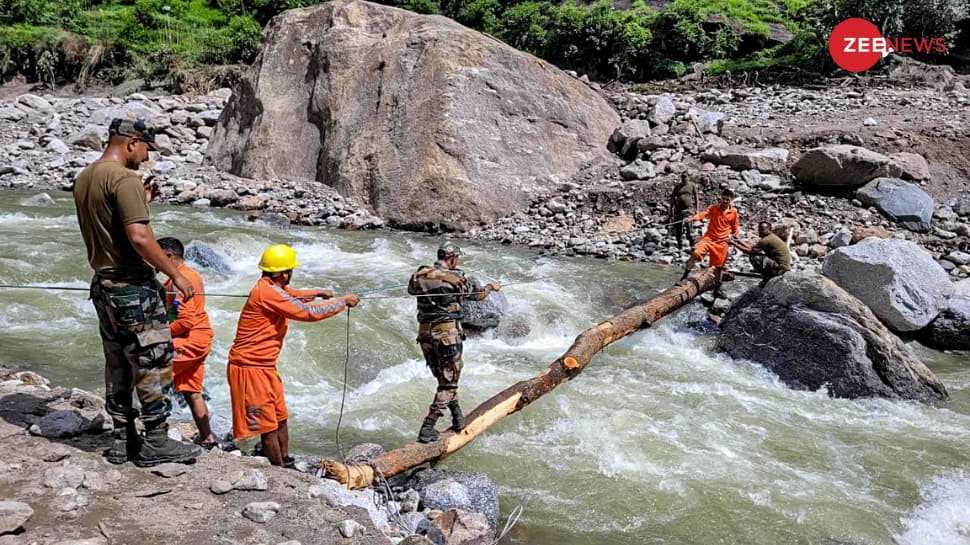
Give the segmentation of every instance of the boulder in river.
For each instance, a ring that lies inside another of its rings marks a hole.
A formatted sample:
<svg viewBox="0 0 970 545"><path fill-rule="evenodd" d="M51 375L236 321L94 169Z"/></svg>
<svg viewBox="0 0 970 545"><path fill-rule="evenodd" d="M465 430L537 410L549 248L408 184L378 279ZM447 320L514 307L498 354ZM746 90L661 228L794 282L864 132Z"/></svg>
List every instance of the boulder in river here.
<svg viewBox="0 0 970 545"><path fill-rule="evenodd" d="M224 257L207 244L198 240L192 240L185 246L184 259L191 262L202 269L209 270L224 275L231 273L231 268Z"/></svg>
<svg viewBox="0 0 970 545"><path fill-rule="evenodd" d="M868 238L856 244L836 249L827 256L823 265L823 274L871 308L875 315L893 330L902 332L919 330L931 322L943 308L952 291L952 285L948 275L928 252L913 242L899 239Z"/></svg>
<svg viewBox="0 0 970 545"><path fill-rule="evenodd" d="M490 293L483 301L466 300L462 301L462 316L461 320L463 327L472 330L485 330L498 327L502 319L508 311L509 303L505 294L500 291ZM475 280L475 285L485 285Z"/></svg>
<svg viewBox="0 0 970 545"><path fill-rule="evenodd" d="M930 345L943 349L970 350L970 279L966 279L954 284L954 293L948 300L939 314L924 332L925 339Z"/></svg>
<svg viewBox="0 0 970 545"><path fill-rule="evenodd" d="M409 482L409 486L420 493L422 508L427 509L437 509L441 510L454 509L483 514L493 529L497 528L499 517L498 493L495 483L484 474L465 472L437 470L418 471Z"/></svg>
<svg viewBox="0 0 970 545"><path fill-rule="evenodd" d="M830 280L820 275L793 272L769 281L764 288L754 287L735 303L721 322L722 332L716 343L716 348L735 358L751 360L763 365L775 373L787 384L812 390L827 388L831 395L844 398L880 397L931 402L948 398L945 387L919 359L911 348L905 345L879 321L868 307Z"/></svg>

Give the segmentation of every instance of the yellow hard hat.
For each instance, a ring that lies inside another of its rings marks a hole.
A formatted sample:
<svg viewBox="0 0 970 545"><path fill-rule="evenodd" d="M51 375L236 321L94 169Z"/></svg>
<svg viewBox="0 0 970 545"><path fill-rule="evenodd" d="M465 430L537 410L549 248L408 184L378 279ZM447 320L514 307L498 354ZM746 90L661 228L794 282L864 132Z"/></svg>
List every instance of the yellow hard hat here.
<svg viewBox="0 0 970 545"><path fill-rule="evenodd" d="M261 271L274 273L293 269L300 264L296 258L296 251L288 245L278 244L269 247L263 252L258 266Z"/></svg>

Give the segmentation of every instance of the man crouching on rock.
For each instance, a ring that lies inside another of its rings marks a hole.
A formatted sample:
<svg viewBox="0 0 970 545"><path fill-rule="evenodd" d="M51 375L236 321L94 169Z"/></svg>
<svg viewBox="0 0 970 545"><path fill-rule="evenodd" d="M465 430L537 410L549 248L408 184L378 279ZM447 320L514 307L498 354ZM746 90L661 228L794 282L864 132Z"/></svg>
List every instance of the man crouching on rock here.
<svg viewBox="0 0 970 545"><path fill-rule="evenodd" d="M293 462L288 450L288 413L284 397L283 386L276 366L290 319L307 322L315 322L335 315L359 303L359 296L350 294L335 298L330 290L297 290L288 286L298 264L295 251L287 245L278 244L269 247L263 252L258 266L263 275L250 292L239 318L235 339L228 356L227 378L230 388L234 439L238 440L260 434L262 454L275 466L291 466ZM317 304L309 304L318 297L327 301Z"/></svg>
<svg viewBox="0 0 970 545"><path fill-rule="evenodd" d="M461 250L455 243L445 242L438 247L436 264L432 267L422 266L410 277L407 293L417 296L417 319L419 323L417 341L420 345L427 364L438 383L435 396L419 432L418 441L424 443L435 441L439 437L434 425L448 408L452 417L452 430L457 432L464 428L463 416L457 397L458 385L462 368L462 343L464 336L461 327L461 299L484 300L490 292L499 291L502 286L498 283L490 283L481 288L466 280L464 271L458 268L458 259L462 254Z"/></svg>
<svg viewBox="0 0 970 545"><path fill-rule="evenodd" d="M726 187L721 193L719 204L711 206L707 209L691 217L689 221L700 221L705 218L709 218L709 223L703 236L695 247L693 252L686 265L685 270L677 285L683 285L686 281L688 275L697 263L703 259L705 255L709 255L710 266L715 268L716 280L713 294L716 299L720 294L723 271L727 259L731 237L739 234L739 220L737 212L732 203L735 193Z"/></svg>
<svg viewBox="0 0 970 545"><path fill-rule="evenodd" d="M762 238L754 245L741 241L731 241L732 246L749 256L750 263L756 272L762 276L762 286L771 278L785 274L791 270L791 257L789 248L784 241L772 232L772 225L766 221L758 224L758 235Z"/></svg>
<svg viewBox="0 0 970 545"><path fill-rule="evenodd" d="M164 390L172 381L173 345L166 314L164 289L156 278L156 268L168 276L187 302L195 295L192 284L167 257L157 243L150 226L147 202L156 193L133 171L149 158L149 150L154 149L154 131L141 120L114 119L109 126L109 142L100 159L87 166L77 177L73 191L80 230L94 274L89 293L98 315L105 362L106 408L114 423L114 442L105 455L110 463L123 463L129 460L144 468L168 462L191 463L197 458L202 449L169 438L167 421L172 405ZM141 406L141 419L145 429L144 441L137 436L132 391L137 393Z"/></svg>

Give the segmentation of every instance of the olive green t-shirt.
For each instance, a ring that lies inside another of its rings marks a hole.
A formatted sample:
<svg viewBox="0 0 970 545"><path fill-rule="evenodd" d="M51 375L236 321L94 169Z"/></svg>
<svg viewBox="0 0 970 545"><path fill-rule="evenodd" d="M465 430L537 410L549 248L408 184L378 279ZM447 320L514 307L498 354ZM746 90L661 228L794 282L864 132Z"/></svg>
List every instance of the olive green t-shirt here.
<svg viewBox="0 0 970 545"><path fill-rule="evenodd" d="M87 251L89 263L96 274L110 280L127 281L144 279L153 275L155 271L136 251L129 241L125 229L127 224L149 221L149 213L144 186L139 176L117 162L108 160L98 160L86 167L78 176L73 190L79 226Z"/></svg>
<svg viewBox="0 0 970 545"><path fill-rule="evenodd" d="M770 233L764 237L755 245L754 250L763 252L768 257L780 265L786 270L791 270L791 258L789 249L785 243L775 233Z"/></svg>
<svg viewBox="0 0 970 545"><path fill-rule="evenodd" d="M673 193L676 209L691 209L694 207L696 194L696 187L694 183L690 181L687 181L682 184L679 183L674 189Z"/></svg>

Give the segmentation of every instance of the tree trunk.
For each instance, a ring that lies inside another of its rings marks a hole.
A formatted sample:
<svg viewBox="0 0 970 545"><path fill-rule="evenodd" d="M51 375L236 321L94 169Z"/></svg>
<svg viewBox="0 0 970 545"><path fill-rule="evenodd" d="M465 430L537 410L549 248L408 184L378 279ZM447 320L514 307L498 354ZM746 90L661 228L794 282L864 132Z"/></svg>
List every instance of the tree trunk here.
<svg viewBox="0 0 970 545"><path fill-rule="evenodd" d="M437 441L429 443L410 443L376 457L365 464L346 464L331 460L322 460L321 465L327 478L334 479L349 489L366 488L374 481L376 472L386 477L398 474L424 463L440 461L463 447L503 417L517 412L561 384L577 376L598 352L615 341L648 327L667 314L682 306L704 291L714 287L715 277L712 268L691 274L687 285L671 287L643 303L633 307L581 333L567 351L536 377L518 382L487 400L466 416L466 427L460 432L443 432Z"/></svg>

